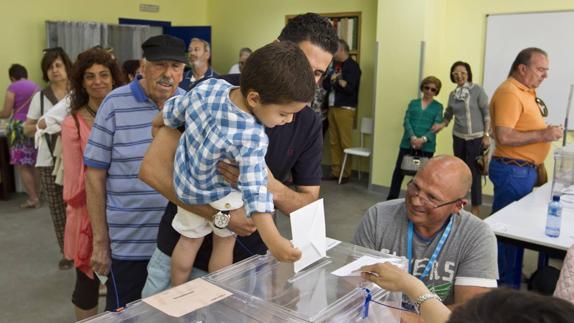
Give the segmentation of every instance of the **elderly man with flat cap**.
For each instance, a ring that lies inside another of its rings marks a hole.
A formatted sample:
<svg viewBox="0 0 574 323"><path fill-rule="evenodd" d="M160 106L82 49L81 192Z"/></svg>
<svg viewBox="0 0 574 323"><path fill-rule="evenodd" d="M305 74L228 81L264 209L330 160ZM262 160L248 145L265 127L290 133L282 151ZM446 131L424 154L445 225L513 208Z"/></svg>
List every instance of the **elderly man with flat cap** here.
<svg viewBox="0 0 574 323"><path fill-rule="evenodd" d="M118 88L109 93L99 108L85 152L87 204L93 231L93 251L91 261L93 270L98 274L109 277L106 310L113 310L139 298L147 276L147 264L155 248L158 226L167 201L164 197L138 178L141 161L152 139L151 132L151 121L171 96L185 93L177 86L181 82L186 59L184 43L181 39L166 35L150 37L142 44L143 56L141 63L141 74L129 84Z"/></svg>
<svg viewBox="0 0 574 323"><path fill-rule="evenodd" d="M379 203L368 210L354 237L353 242L358 245L408 258L409 262L409 272L424 282L427 287L447 305L460 304L477 295L497 286L498 275L496 238L486 223L463 209L472 181L472 176L469 168L461 159L451 156L437 156L429 161L416 175L408 185L406 198Z"/></svg>

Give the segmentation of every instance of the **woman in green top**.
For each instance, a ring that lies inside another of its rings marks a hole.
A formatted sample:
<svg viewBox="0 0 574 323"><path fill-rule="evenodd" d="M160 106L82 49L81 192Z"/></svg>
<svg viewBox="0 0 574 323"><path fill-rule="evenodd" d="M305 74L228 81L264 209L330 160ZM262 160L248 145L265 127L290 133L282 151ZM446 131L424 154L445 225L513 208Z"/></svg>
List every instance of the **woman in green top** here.
<svg viewBox="0 0 574 323"><path fill-rule="evenodd" d="M386 200L395 199L399 197L401 185L404 177L401 167L402 160L405 155L414 153L420 156L428 157L432 157L436 148L436 134L432 130L433 125L443 122L443 105L433 98L440 93L441 85L441 81L437 78L433 76L428 76L421 82L420 89L423 94L422 98L413 100L409 103L404 120L404 134L400 144L400 148L392 179L390 190Z"/></svg>

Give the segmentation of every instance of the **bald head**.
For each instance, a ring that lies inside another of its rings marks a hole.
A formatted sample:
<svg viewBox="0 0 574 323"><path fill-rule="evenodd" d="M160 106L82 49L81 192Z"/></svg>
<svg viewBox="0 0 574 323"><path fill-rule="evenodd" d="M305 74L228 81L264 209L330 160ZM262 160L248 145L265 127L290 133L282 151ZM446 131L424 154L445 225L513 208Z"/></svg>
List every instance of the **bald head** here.
<svg viewBox="0 0 574 323"><path fill-rule="evenodd" d="M415 177L424 177L432 180L432 181L441 191L450 192L453 198L461 197L466 195L470 189L472 182L472 174L469 168L463 160L453 156L443 155L439 155L429 160L419 171Z"/></svg>

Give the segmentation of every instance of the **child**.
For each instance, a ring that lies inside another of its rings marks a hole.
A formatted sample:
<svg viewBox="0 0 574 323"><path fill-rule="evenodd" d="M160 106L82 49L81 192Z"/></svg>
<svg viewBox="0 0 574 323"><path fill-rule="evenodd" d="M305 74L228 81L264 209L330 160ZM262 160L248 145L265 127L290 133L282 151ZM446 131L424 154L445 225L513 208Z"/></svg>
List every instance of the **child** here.
<svg viewBox="0 0 574 323"><path fill-rule="evenodd" d="M164 123L170 127L178 127L185 123L185 130L177 149L174 170L174 183L178 198L187 204L210 204L219 211L210 221L180 208L172 224L181 235L172 255L172 285L178 285L188 280L197 252L205 236L213 230L213 249L208 268L210 272L231 264L233 260L234 234L225 228L229 222L229 210L240 208L245 203L245 215L252 219L264 242L274 256L280 261L293 262L300 258L301 252L279 233L272 218L274 208L272 194L267 191L267 170L265 159L268 142L264 127L271 128L291 122L295 114L305 107L313 99L315 86L313 73L305 54L292 42L276 42L257 50L249 57L242 72L240 87L234 87L222 80L212 79L205 81L185 95L169 100L164 107ZM217 173L216 164L223 160L231 160L238 164L240 172L237 187L240 193L236 191Z"/></svg>

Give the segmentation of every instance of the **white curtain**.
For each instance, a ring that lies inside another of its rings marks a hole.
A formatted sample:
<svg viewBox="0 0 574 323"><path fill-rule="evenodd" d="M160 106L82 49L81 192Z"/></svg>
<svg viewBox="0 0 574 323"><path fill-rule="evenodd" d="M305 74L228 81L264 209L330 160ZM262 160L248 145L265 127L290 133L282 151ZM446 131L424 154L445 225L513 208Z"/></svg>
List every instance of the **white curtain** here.
<svg viewBox="0 0 574 323"><path fill-rule="evenodd" d="M73 62L76 59L77 55L86 49L98 45L107 46L107 38L106 25L101 23L93 22L86 22L46 21L46 48L58 47L62 47Z"/></svg>
<svg viewBox="0 0 574 323"><path fill-rule="evenodd" d="M137 59L142 58L141 45L145 40L151 36L150 27L143 25L116 25L93 22L46 21L46 48L58 47L62 47L74 62L78 54L91 47L99 45L105 48L111 46L114 50L114 54L120 63L129 59Z"/></svg>
<svg viewBox="0 0 574 323"><path fill-rule="evenodd" d="M108 25L107 28L108 31L107 40L108 45L114 49L114 53L118 61L121 62L132 59L140 59L142 56L141 44L151 36L150 26L142 25Z"/></svg>

